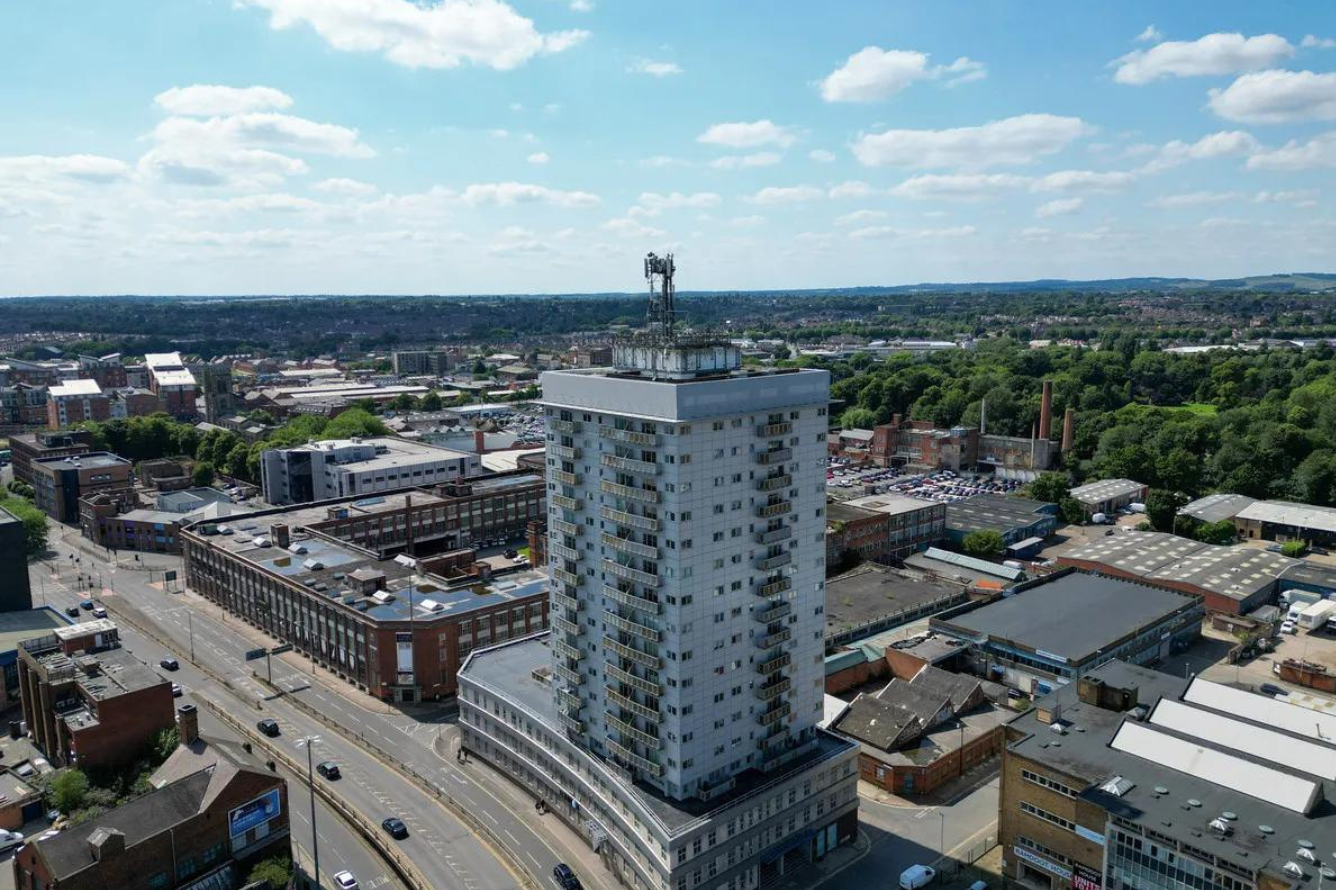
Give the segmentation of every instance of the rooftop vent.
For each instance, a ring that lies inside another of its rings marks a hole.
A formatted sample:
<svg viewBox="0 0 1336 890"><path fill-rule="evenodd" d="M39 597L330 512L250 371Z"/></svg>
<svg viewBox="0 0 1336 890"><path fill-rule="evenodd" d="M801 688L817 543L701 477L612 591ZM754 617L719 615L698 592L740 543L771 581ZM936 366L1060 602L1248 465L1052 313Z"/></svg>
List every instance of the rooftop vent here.
<svg viewBox="0 0 1336 890"><path fill-rule="evenodd" d="M1100 790L1116 797L1121 797L1136 786L1133 782L1121 776L1114 776L1105 783L1100 786Z"/></svg>
<svg viewBox="0 0 1336 890"><path fill-rule="evenodd" d="M1218 818L1211 821L1208 826L1211 830L1222 836L1227 836L1232 833L1232 828L1227 821Z"/></svg>
<svg viewBox="0 0 1336 890"><path fill-rule="evenodd" d="M395 595L387 591L379 591L371 595L371 599L383 605L395 601Z"/></svg>
<svg viewBox="0 0 1336 890"><path fill-rule="evenodd" d="M441 611L445 608L443 604L433 599L424 599L419 602L419 606L425 611L432 612L437 612Z"/></svg>

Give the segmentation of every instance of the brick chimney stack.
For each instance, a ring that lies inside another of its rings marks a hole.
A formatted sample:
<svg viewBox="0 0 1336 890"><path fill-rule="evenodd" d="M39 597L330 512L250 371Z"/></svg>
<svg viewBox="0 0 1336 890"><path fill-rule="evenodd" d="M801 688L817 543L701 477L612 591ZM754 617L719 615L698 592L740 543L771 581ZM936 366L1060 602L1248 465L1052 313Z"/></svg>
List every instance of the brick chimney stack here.
<svg viewBox="0 0 1336 890"><path fill-rule="evenodd" d="M475 450L477 454L482 455L486 453L485 438L485 432L481 429L476 429L474 432L474 438Z"/></svg>
<svg viewBox="0 0 1336 890"><path fill-rule="evenodd" d="M1072 448L1074 435L1074 429L1075 409L1069 406L1065 412L1062 432L1061 449L1063 453L1067 452Z"/></svg>
<svg viewBox="0 0 1336 890"><path fill-rule="evenodd" d="M199 724L197 708L192 704L183 705L177 709L177 722L179 742L182 746L190 746L199 739Z"/></svg>
<svg viewBox="0 0 1336 890"><path fill-rule="evenodd" d="M1043 381L1038 431L1037 439L1046 440L1050 438L1051 432L1052 398L1052 385L1050 381Z"/></svg>

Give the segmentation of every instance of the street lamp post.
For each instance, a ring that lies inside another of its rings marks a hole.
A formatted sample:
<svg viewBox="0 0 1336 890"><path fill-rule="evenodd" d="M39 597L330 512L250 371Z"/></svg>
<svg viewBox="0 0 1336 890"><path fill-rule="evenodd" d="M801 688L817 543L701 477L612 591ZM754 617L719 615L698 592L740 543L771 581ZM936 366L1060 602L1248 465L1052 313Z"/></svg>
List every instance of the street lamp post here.
<svg viewBox="0 0 1336 890"><path fill-rule="evenodd" d="M310 799L310 814L312 829L312 846L313 874L316 890L320 889L320 883L318 849L318 834L316 822L316 810L313 771L313 746L320 740L318 736L311 735L297 740L296 744L300 747L305 747L308 755L308 792Z"/></svg>
<svg viewBox="0 0 1336 890"><path fill-rule="evenodd" d="M196 661L193 635L193 612L187 609L188 624L190 653L190 659L193 664Z"/></svg>
<svg viewBox="0 0 1336 890"><path fill-rule="evenodd" d="M944 863L945 855L944 839L945 827L945 820L946 816L945 812L939 809L940 824L939 847L939 865Z"/></svg>

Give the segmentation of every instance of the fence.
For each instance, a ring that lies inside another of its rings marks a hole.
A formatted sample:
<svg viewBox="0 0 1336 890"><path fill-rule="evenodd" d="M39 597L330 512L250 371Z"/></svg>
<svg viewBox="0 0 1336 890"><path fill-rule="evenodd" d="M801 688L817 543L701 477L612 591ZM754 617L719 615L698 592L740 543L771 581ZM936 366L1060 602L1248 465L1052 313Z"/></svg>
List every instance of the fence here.
<svg viewBox="0 0 1336 890"><path fill-rule="evenodd" d="M973 864L986 855L998 845L998 836L990 835L977 840L973 840L965 847L955 849L939 860L937 867L940 875L945 879L967 879L971 881L985 879L989 876L981 870L973 867Z"/></svg>

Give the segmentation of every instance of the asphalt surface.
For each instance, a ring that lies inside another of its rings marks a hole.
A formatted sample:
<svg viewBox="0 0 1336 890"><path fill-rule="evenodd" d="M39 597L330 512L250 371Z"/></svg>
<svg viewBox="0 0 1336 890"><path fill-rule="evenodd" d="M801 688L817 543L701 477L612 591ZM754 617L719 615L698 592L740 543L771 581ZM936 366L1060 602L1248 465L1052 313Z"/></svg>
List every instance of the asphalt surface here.
<svg viewBox="0 0 1336 890"><path fill-rule="evenodd" d="M376 851L317 796L316 820L318 832L322 886L331 887L334 872L347 870L356 875L362 888L399 888L403 886ZM181 685L184 694L177 703L210 701L223 704L230 696L186 659L179 659L180 669L168 671L160 667L160 660L172 653L124 622L119 622L122 647L171 681ZM35 594L39 588L45 593L46 604L63 611L87 598L87 591L73 589L82 565L74 566L68 558L55 575L44 563L34 563L29 572ZM288 781L291 829L295 855L308 872L311 864L312 829L306 776L292 776L280 767L279 772ZM201 734L207 737L237 739L236 734L212 715L208 708L200 707ZM254 718L242 708L238 708L252 723ZM91 617L88 612L81 612L82 621ZM294 757L303 753L294 748Z"/></svg>

